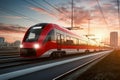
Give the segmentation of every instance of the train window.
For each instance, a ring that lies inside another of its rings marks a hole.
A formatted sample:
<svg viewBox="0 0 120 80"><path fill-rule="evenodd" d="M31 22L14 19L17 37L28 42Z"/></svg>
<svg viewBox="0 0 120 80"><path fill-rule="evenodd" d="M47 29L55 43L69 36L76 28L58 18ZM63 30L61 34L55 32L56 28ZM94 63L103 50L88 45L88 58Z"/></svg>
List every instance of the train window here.
<svg viewBox="0 0 120 80"><path fill-rule="evenodd" d="M63 36L61 33L61 43L64 44L65 40L64 34Z"/></svg>
<svg viewBox="0 0 120 80"><path fill-rule="evenodd" d="M40 26L35 26L37 27L33 27L28 31L27 36L26 36L24 41L26 42L30 42L37 41L42 30L42 27Z"/></svg>
<svg viewBox="0 0 120 80"><path fill-rule="evenodd" d="M73 45L74 43L73 38L68 36L66 36L66 40L65 44L68 45Z"/></svg>
<svg viewBox="0 0 120 80"><path fill-rule="evenodd" d="M79 46L81 44L81 40L79 38Z"/></svg>
<svg viewBox="0 0 120 80"><path fill-rule="evenodd" d="M79 45L87 45L87 42L83 40L79 40Z"/></svg>
<svg viewBox="0 0 120 80"><path fill-rule="evenodd" d="M70 38L69 36L66 36L66 41L71 39Z"/></svg>
<svg viewBox="0 0 120 80"><path fill-rule="evenodd" d="M35 34L34 33L30 33L28 37L28 39L31 39L35 38Z"/></svg>
<svg viewBox="0 0 120 80"><path fill-rule="evenodd" d="M51 30L46 37L44 41L44 43L48 41L53 41L54 39L54 30Z"/></svg>
<svg viewBox="0 0 120 80"><path fill-rule="evenodd" d="M57 39L57 43L64 44L65 42L65 36L62 34L58 33L56 34L57 38L56 41Z"/></svg>
<svg viewBox="0 0 120 80"><path fill-rule="evenodd" d="M76 38L76 45L79 45L79 39Z"/></svg>
<svg viewBox="0 0 120 80"><path fill-rule="evenodd" d="M62 34L57 33L57 37L56 35L57 39L56 37L57 43L61 44L61 36L60 35Z"/></svg>

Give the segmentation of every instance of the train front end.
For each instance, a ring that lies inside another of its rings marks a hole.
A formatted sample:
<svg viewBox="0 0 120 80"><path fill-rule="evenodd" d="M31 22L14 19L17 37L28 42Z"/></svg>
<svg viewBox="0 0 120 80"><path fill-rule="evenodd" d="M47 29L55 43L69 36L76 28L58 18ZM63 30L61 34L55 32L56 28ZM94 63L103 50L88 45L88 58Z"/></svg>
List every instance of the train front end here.
<svg viewBox="0 0 120 80"><path fill-rule="evenodd" d="M42 39L41 41L42 36L39 35L41 34L43 29L47 24L43 23L45 24L41 24L30 27L25 34L25 35L23 39L22 44L20 46L20 56L23 57L30 57L31 59L31 57L35 58L40 56L41 54L42 56L42 52L40 51L42 44Z"/></svg>

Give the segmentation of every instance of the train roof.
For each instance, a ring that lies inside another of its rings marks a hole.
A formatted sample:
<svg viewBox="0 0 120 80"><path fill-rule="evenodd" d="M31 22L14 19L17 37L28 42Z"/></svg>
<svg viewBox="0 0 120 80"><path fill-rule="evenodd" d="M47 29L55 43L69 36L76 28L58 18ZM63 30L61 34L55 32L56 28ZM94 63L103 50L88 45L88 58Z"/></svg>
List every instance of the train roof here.
<svg viewBox="0 0 120 80"><path fill-rule="evenodd" d="M64 32L72 35L77 37L81 37L82 36L78 35L71 31L58 25L56 24L51 24L55 26L53 27Z"/></svg>
<svg viewBox="0 0 120 80"><path fill-rule="evenodd" d="M83 40L84 38L86 40L88 38L80 35L78 35L69 30L58 25L53 23L39 23L31 27L39 26L43 26L50 27L54 29L57 29L64 32L74 36L78 38L81 38L81 36Z"/></svg>

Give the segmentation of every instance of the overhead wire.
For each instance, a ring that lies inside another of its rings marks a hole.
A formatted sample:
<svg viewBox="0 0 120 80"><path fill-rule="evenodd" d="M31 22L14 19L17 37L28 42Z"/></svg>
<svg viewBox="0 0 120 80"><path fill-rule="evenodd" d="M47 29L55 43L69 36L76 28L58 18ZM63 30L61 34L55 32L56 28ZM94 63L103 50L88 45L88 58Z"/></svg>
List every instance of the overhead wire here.
<svg viewBox="0 0 120 80"><path fill-rule="evenodd" d="M119 0L117 0L118 12L118 16L119 28L120 26L120 16L119 5Z"/></svg>
<svg viewBox="0 0 120 80"><path fill-rule="evenodd" d="M97 3L100 11L103 17L105 23L108 27L108 24L106 20L102 9L100 4L98 0L96 0Z"/></svg>
<svg viewBox="0 0 120 80"><path fill-rule="evenodd" d="M32 22L36 22L34 20L29 17L29 18L26 16L20 13L10 9L8 9L4 7L4 8L0 6L0 10L6 13L6 14L13 15L14 17L14 15L22 17L23 19L31 21Z"/></svg>
<svg viewBox="0 0 120 80"><path fill-rule="evenodd" d="M60 13L64 15L65 17L69 18L69 16L67 16L64 12L60 10L56 7L47 1L45 0L43 0L43 1L56 10ZM34 0L30 0L33 2L38 5L40 5L40 6L45 8L43 5L38 2ZM55 13L56 14L57 16L56 17L60 18L59 17L59 14L56 13L54 11L54 15L52 10L51 12L53 13L48 12L49 13L53 15L55 16ZM51 10L50 9L47 8L47 10Z"/></svg>
<svg viewBox="0 0 120 80"><path fill-rule="evenodd" d="M68 16L62 11L47 1L45 0L43 0L43 1L56 10L61 13L67 18L71 18Z"/></svg>
<svg viewBox="0 0 120 80"><path fill-rule="evenodd" d="M49 14L53 16L59 17L54 14L56 13L54 13L48 8L47 8L41 4L40 4L33 0L22 0L25 2L37 8L40 8L44 10Z"/></svg>

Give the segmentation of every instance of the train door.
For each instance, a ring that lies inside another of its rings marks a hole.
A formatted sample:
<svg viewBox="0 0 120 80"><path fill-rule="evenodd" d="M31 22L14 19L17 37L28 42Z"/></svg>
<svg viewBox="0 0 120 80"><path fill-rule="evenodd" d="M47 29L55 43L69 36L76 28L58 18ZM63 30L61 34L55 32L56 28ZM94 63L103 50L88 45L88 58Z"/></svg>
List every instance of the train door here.
<svg viewBox="0 0 120 80"><path fill-rule="evenodd" d="M57 33L57 50L61 50L62 41L61 36L61 34Z"/></svg>

